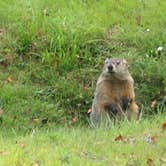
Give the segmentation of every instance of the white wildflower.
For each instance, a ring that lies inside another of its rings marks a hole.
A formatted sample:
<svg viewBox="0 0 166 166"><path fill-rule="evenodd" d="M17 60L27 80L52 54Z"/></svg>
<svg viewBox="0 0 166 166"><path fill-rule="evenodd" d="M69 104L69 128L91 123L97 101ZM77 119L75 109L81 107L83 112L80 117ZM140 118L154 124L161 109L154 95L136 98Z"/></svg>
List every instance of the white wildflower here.
<svg viewBox="0 0 166 166"><path fill-rule="evenodd" d="M162 51L163 49L162 45L161 47L160 45L157 49L157 51Z"/></svg>

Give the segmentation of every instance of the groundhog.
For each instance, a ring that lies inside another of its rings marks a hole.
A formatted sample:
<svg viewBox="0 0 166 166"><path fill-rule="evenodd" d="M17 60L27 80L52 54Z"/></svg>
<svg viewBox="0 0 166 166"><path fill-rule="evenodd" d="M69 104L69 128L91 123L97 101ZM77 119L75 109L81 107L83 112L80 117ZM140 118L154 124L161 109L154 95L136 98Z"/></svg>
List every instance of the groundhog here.
<svg viewBox="0 0 166 166"><path fill-rule="evenodd" d="M112 58L110 59L106 59L105 62L104 66L103 71L98 79L96 87L95 94L93 101L92 107L92 111L90 115L90 119L93 126L96 126L100 124L103 119L105 119L105 117L109 117L109 119L120 120L125 118L123 117L127 117L130 121L130 119L138 119L138 116L139 112L137 104L135 102L134 81L131 75L128 70L128 65L126 60L124 59L116 58Z"/></svg>

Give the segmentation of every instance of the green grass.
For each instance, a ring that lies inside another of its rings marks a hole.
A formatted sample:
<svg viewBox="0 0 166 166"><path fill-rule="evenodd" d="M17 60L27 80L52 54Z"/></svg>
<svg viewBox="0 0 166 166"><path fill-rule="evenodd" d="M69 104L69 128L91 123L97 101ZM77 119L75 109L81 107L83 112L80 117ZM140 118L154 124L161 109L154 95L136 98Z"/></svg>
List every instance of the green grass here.
<svg viewBox="0 0 166 166"><path fill-rule="evenodd" d="M65 1L65 0L53 2L52 0L47 1L29 0L13 1L0 1L0 12L1 20L0 24L1 34L0 46L1 82L2 85L0 94L1 98L0 106L5 110L4 119L4 125L11 124L16 120L16 127L23 126L27 126L33 118L43 119L47 117L49 121L64 124L64 122L72 125L72 119L76 117L79 123L85 122L88 116L86 112L91 106L96 81L102 69L103 62L106 57L123 57L128 60L130 67L129 69L133 76L135 81L136 94L137 102L145 108L145 112L151 112L156 111L149 108L150 101L155 99L159 104L165 94L166 80L166 60L165 56L166 40L164 37L166 31L165 26L166 21L165 16L166 12L165 10L166 4L161 1L131 1L116 1L112 0L100 1L96 1L91 4L91 1ZM8 76L12 77L13 81L9 83L5 81ZM162 52L156 52L159 46L163 47Z"/></svg>
<svg viewBox="0 0 166 166"><path fill-rule="evenodd" d="M165 116L165 108L162 110L160 106L161 101L166 92L166 54L165 50L166 46L166 30L165 26L166 22L166 2L158 0L127 0L129 1L121 0L97 0L93 1L89 0L73 0L69 1L65 0L41 0L6 0L0 2L0 100L0 108L3 109L3 113L0 117L1 136L0 137L0 165L29 165L33 164L44 165L135 165L146 165L147 159L152 159L155 165L161 165L164 159L165 151L165 132L161 133L161 124L166 121ZM89 127L89 116L87 112L92 103L96 81L102 69L103 63L107 57L122 57L126 58L130 65L129 69L135 80L136 100L142 110L141 115L141 119L139 123L134 123L122 122L122 124L114 126L111 129L107 128L93 129ZM113 141L120 134L128 138L133 137L137 140L135 144ZM144 141L145 133L155 136L159 136L156 143L150 144ZM157 101L157 105L154 109L150 107L150 102L155 100ZM161 52L156 51L159 46L164 48Z"/></svg>
<svg viewBox="0 0 166 166"><path fill-rule="evenodd" d="M151 159L154 165L166 164L165 157L166 153L165 146L166 132L162 132L161 127L162 123L166 121L165 115L159 115L154 118L144 119L137 123L131 122L133 123L124 122L111 128L104 128L92 129L88 127L74 127L69 128L55 127L55 126L49 129L35 129L28 133L17 132L13 129L6 129L1 131L0 142L0 165L31 165L35 164L52 166L57 165L123 165L148 165L147 161ZM121 141L114 141L120 135L130 140L125 143L125 140ZM152 137L156 137L155 141L151 143L147 141L149 135L152 139Z"/></svg>

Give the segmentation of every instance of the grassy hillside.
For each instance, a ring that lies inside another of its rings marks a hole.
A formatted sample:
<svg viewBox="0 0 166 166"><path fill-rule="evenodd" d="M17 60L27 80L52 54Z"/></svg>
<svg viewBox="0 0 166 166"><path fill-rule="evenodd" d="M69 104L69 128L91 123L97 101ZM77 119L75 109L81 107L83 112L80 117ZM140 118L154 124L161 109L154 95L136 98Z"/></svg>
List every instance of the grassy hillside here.
<svg viewBox="0 0 166 166"><path fill-rule="evenodd" d="M32 127L37 120L41 126L42 121L61 124L66 124L81 123L87 119L87 111L91 106L96 80L102 68L103 62L106 57L125 57L129 62L130 66L130 70L135 80L136 92L137 101L143 109L143 112L156 112L149 107L149 102L156 100L158 104L165 94L166 80L166 60L165 56L166 40L165 35L166 13L165 9L166 5L164 1L135 1L131 0L127 1L116 1L112 0L100 1L81 1L69 1L61 0L54 2L52 0L46 1L33 0L24 1L26 0L17 1L9 0L0 2L0 46L1 81L0 102L0 107L4 110L3 125L8 126L14 125L22 128ZM158 51L159 46L164 50Z"/></svg>

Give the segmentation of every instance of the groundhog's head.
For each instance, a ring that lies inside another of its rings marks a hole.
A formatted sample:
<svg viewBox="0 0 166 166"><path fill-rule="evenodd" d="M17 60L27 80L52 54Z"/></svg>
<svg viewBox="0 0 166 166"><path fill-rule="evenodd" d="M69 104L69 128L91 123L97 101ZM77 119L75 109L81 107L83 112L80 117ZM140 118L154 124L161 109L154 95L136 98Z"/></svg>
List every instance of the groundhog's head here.
<svg viewBox="0 0 166 166"><path fill-rule="evenodd" d="M116 77L117 76L118 78L123 77L127 74L128 74L128 65L126 60L125 59L115 58L110 58L112 59L107 59L105 60L104 69L104 73L108 74L113 75Z"/></svg>

